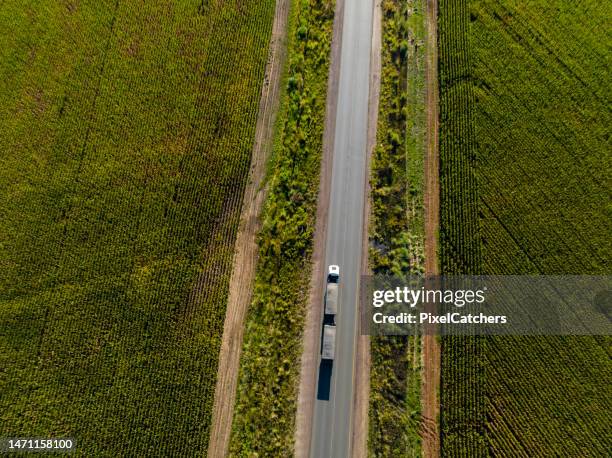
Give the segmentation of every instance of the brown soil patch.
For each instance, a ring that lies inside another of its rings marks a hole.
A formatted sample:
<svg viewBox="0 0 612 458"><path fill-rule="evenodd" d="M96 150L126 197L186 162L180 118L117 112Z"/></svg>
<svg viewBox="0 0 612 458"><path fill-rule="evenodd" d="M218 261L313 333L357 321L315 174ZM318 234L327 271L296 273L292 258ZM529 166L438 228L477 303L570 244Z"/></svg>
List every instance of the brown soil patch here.
<svg viewBox="0 0 612 458"><path fill-rule="evenodd" d="M427 275L438 275L437 245L439 218L439 163L438 140L438 90L437 67L437 0L427 0L427 58L426 62L427 118L427 148L425 160L425 267ZM422 392L423 426L422 430L423 440L423 456L428 457L436 457L440 455L439 414L440 359L440 345L435 335L423 336L423 356Z"/></svg>

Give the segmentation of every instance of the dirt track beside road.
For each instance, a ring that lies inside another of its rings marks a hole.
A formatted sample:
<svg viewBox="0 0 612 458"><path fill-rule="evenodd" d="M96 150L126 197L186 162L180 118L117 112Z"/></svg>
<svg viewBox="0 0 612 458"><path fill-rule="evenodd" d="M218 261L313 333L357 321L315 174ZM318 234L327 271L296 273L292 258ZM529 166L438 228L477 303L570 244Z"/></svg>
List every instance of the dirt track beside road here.
<svg viewBox="0 0 612 458"><path fill-rule="evenodd" d="M439 274L438 261L439 190L439 156L438 143L439 133L437 55L437 0L427 0L427 36L426 83L427 131L427 145L425 161L425 269L427 275L435 275ZM439 403L438 397L440 382L440 346L436 336L431 335L423 337L423 352L422 395L423 425L422 429L423 445L423 455L427 458L440 456Z"/></svg>

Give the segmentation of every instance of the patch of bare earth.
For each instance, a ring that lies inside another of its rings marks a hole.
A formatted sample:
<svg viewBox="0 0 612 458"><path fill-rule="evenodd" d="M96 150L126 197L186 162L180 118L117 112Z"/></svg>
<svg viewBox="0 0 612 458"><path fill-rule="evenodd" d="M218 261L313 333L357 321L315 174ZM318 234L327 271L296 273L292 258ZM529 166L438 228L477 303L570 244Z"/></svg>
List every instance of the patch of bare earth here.
<svg viewBox="0 0 612 458"><path fill-rule="evenodd" d="M208 449L208 457L227 457L231 430L238 375L240 357L243 339L245 317L252 297L252 289L257 259L257 249L256 236L261 226L260 215L267 191L262 185L265 174L265 166L272 148L275 118L278 110L281 78L286 46L286 32L290 0L277 0L267 65L261 95L249 176L243 200L240 225L236 241L230 285L230 289L222 339L213 409L211 431Z"/></svg>
<svg viewBox="0 0 612 458"><path fill-rule="evenodd" d="M336 0L333 28L327 92L326 110L320 178L312 258L312 270L304 330L302 355L296 417L294 455L298 458L309 458L312 433L312 422L314 410L316 383L316 366L318 362L318 342L322 312L322 305L320 300L324 286L325 245L330 196L334 138L336 118L340 69L340 57L344 8L344 0Z"/></svg>
<svg viewBox="0 0 612 458"><path fill-rule="evenodd" d="M438 275L437 246L437 239L439 220L439 163L438 140L438 93L437 70L437 0L427 0L427 56L426 67L427 147L425 161L425 268L427 275ZM440 354L440 345L435 335L428 335L423 337L422 406L423 425L422 423L423 453L424 457L438 457L440 453L439 416Z"/></svg>

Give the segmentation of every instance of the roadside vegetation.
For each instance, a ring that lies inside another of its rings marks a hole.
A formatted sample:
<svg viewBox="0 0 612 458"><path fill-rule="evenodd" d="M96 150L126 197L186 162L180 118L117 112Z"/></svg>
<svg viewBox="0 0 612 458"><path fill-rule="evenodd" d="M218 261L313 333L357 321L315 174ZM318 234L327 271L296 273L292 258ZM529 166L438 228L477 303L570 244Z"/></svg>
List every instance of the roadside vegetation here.
<svg viewBox="0 0 612 458"><path fill-rule="evenodd" d="M606 59L610 42L606 26L612 18L610 4L592 0L584 2L546 1L516 2L508 0L445 1L440 1L439 32L441 111L440 141L441 163L441 263L444 273L522 274L610 274L610 149L609 70ZM605 337L492 337L442 339L442 455L561 456L608 456L612 443L610 432L610 339Z"/></svg>
<svg viewBox="0 0 612 458"><path fill-rule="evenodd" d="M275 4L274 0L243 0L239 2L208 2L182 0L174 2L4 2L0 11L0 234L0 437L73 437L81 456L173 456L206 452L219 351L235 239L244 187L247 177Z"/></svg>
<svg viewBox="0 0 612 458"><path fill-rule="evenodd" d="M258 239L259 253L252 303L247 316L230 448L231 456L291 456L293 449L300 358L302 350L302 337L310 277L310 268L321 159L327 83L334 11L334 2L325 0L296 0L292 5L289 24L288 64L285 77L286 86L277 123L277 135L268 180L269 192L262 217L263 223Z"/></svg>
<svg viewBox="0 0 612 458"><path fill-rule="evenodd" d="M425 127L425 0L383 0L382 5L382 39L381 54L382 71L376 146L372 163L371 182L371 206L369 263L372 273L399 276L424 274L424 210L423 205L424 185ZM378 457L421 456L421 440L419 435L421 415L420 387L421 355L420 337L390 336L371 338L371 358L368 455Z"/></svg>

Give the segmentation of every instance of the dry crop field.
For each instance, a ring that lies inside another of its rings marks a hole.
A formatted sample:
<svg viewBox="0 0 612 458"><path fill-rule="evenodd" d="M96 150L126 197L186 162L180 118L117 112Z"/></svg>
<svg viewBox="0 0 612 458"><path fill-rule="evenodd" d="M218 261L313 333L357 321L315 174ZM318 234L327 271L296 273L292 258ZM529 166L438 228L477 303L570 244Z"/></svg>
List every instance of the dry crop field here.
<svg viewBox="0 0 612 458"><path fill-rule="evenodd" d="M145 2L93 1L8 1L0 7L0 436L62 436L74 438L82 455L175 456L206 450L232 256L244 186L248 171L258 105L274 11L274 0Z"/></svg>

